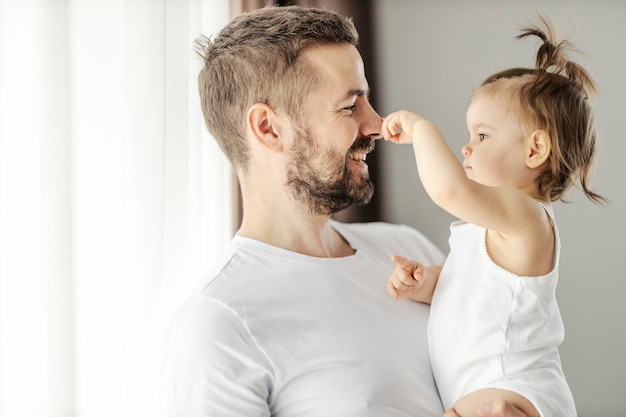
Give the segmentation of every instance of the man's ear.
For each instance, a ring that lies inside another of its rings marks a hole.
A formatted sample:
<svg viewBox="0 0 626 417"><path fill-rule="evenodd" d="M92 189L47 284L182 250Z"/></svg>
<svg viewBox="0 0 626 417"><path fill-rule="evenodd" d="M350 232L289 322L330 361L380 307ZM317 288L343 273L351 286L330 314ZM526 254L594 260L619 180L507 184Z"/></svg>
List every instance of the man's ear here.
<svg viewBox="0 0 626 417"><path fill-rule="evenodd" d="M549 159L551 152L551 139L548 133L544 130L537 130L532 133L528 139L528 151L526 159L526 164L529 168L534 169L540 167Z"/></svg>
<svg viewBox="0 0 626 417"><path fill-rule="evenodd" d="M263 103L255 103L249 108L246 119L247 129L254 141L271 152L281 152L283 147L280 135L281 131L280 122L281 124L281 117L274 110L271 106Z"/></svg>

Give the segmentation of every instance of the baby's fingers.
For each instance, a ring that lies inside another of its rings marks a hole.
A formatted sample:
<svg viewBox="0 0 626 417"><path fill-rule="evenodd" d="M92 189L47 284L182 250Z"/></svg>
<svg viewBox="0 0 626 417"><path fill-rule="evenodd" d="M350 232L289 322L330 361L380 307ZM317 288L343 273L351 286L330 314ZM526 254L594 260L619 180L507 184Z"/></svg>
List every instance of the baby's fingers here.
<svg viewBox="0 0 626 417"><path fill-rule="evenodd" d="M453 408L449 408L451 409L446 410L443 416L444 417L459 417L459 416Z"/></svg>
<svg viewBox="0 0 626 417"><path fill-rule="evenodd" d="M395 288L391 280L389 280L386 287L388 293L394 298L398 300L399 300L402 298L402 294Z"/></svg>
<svg viewBox="0 0 626 417"><path fill-rule="evenodd" d="M398 141L398 137L402 131L401 126L396 120L393 116L392 117L388 117L384 119L382 126L382 134L385 139L397 142Z"/></svg>
<svg viewBox="0 0 626 417"><path fill-rule="evenodd" d="M406 271L412 275L417 270L421 268L421 264L398 255L392 255L391 260L399 267Z"/></svg>
<svg viewBox="0 0 626 417"><path fill-rule="evenodd" d="M387 285L387 289L390 295L397 299L401 299L403 294L412 291L418 283L413 278L404 271L397 268L391 275L388 281Z"/></svg>
<svg viewBox="0 0 626 417"><path fill-rule="evenodd" d="M418 283L414 276L410 274L406 271L402 269L397 268L394 277L394 283L397 288L402 291L405 291L410 288L414 287Z"/></svg>

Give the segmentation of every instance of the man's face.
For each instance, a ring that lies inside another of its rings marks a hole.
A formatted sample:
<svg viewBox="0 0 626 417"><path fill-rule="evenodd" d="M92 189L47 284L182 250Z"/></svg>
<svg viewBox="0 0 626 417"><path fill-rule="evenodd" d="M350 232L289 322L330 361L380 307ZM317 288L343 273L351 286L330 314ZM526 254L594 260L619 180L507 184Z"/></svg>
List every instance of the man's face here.
<svg viewBox="0 0 626 417"><path fill-rule="evenodd" d="M326 215L334 213L354 204L360 205L369 202L373 194L373 186L365 159L366 155L374 149L374 140L379 138L381 119L369 104L368 97L369 88L364 72L362 60L356 48L350 45L333 45L314 48L306 52L304 57L317 67L320 82L307 97L301 117L303 126L296 126L290 150L293 158L288 166L287 181L294 197L313 213Z"/></svg>

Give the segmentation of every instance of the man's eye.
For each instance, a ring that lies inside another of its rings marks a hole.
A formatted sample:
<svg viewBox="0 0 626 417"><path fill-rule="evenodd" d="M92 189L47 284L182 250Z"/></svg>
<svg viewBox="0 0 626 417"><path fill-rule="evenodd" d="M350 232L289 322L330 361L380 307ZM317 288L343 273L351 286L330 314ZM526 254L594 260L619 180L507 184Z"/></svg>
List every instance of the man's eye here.
<svg viewBox="0 0 626 417"><path fill-rule="evenodd" d="M356 107L356 104L353 104L353 105L346 107L342 108L345 110L350 111L354 111Z"/></svg>

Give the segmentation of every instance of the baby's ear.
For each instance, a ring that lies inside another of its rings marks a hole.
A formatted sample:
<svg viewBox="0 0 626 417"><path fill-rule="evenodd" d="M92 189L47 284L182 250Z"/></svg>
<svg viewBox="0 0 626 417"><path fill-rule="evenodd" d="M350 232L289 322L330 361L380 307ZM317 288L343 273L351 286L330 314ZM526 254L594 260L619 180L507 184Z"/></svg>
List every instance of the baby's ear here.
<svg viewBox="0 0 626 417"><path fill-rule="evenodd" d="M251 139L264 148L272 152L281 152L283 148L281 137L281 116L277 114L271 106L263 103L255 103L248 110L246 121L248 133Z"/></svg>
<svg viewBox="0 0 626 417"><path fill-rule="evenodd" d="M527 141L528 147L526 162L526 164L529 168L534 169L540 167L549 159L552 147L550 135L545 130L535 130L530 136Z"/></svg>

